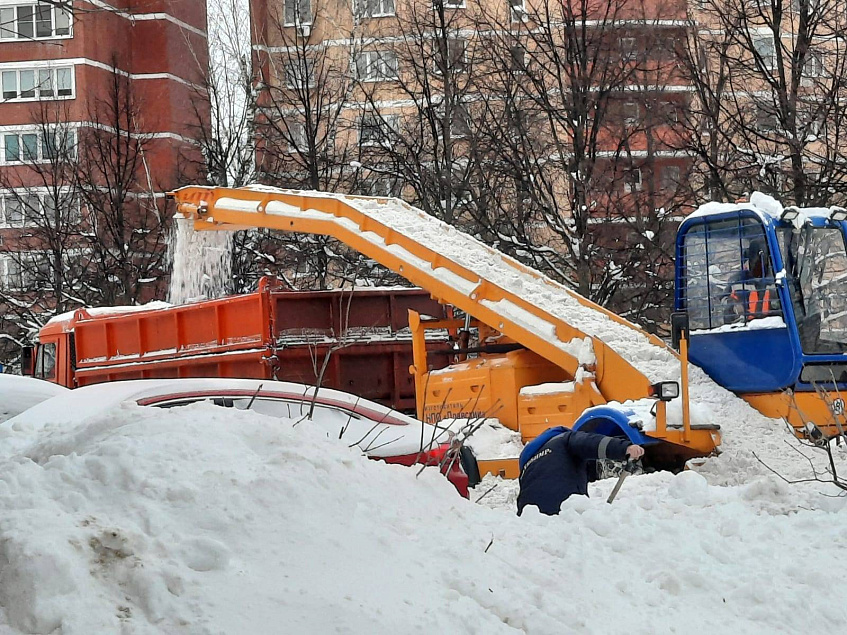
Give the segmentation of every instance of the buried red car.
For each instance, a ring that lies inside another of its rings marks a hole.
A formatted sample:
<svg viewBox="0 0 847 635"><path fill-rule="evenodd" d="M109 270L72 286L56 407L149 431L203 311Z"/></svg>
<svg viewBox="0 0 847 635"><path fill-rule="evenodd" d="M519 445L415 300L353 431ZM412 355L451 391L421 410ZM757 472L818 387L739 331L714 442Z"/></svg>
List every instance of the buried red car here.
<svg viewBox="0 0 847 635"><path fill-rule="evenodd" d="M468 497L469 473L476 478L477 470L476 462L468 448L460 448L455 444L452 432L407 416L379 404L336 390L321 388L315 393L315 387L289 382L220 378L198 378L194 379L155 379L114 382L82 387L48 400L9 420L12 426L20 420L35 425L41 419L55 423L64 419L78 421L124 403L133 402L143 406L170 408L201 402L209 402L219 406L240 409L249 409L260 414L290 419L308 419L332 437L346 440L350 446L357 446L370 458L408 466L419 465L438 466L463 497Z"/></svg>

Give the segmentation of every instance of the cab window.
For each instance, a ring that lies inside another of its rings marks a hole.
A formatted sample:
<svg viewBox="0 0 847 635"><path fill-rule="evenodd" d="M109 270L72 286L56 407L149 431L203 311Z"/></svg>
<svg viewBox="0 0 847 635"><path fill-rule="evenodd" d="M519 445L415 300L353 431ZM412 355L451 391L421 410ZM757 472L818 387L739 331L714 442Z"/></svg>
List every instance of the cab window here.
<svg viewBox="0 0 847 635"><path fill-rule="evenodd" d="M56 361L56 343L44 343L39 346L36 362L34 376L41 379L50 380L55 379L56 375L55 363Z"/></svg>
<svg viewBox="0 0 847 635"><path fill-rule="evenodd" d="M755 319L782 315L764 229L760 223L752 219L736 218L705 223L688 230L683 239L683 263L680 280L692 330L714 329L729 324L744 324Z"/></svg>

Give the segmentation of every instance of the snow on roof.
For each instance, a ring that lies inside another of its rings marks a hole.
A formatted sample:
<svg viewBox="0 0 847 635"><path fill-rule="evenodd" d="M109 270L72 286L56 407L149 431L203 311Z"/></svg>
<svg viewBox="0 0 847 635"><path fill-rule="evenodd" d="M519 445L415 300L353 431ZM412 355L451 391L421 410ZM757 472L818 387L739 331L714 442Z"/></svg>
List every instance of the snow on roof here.
<svg viewBox="0 0 847 635"><path fill-rule="evenodd" d="M696 210L687 216L686 220L715 214L746 210L756 213L764 220L771 219L775 220L779 219L785 209L781 203L769 195L756 191L751 195L749 203L727 203L711 202L703 204ZM816 207L797 208L793 206L790 208L799 212L798 216L793 222L794 226L801 227L808 218L828 218L834 208Z"/></svg>
<svg viewBox="0 0 847 635"><path fill-rule="evenodd" d="M82 309L90 316L107 316L142 311L155 310L159 310L171 307L172 305L166 302L160 301L152 301L142 305L112 306L114 307L86 307ZM72 320L79 309L70 311L55 315L46 324L56 324Z"/></svg>

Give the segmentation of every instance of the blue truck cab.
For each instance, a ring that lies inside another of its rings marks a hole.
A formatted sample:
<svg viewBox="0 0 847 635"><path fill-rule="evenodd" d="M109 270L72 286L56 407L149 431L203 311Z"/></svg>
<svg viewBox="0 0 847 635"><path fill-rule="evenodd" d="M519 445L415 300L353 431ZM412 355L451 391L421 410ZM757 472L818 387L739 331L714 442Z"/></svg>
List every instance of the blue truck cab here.
<svg viewBox="0 0 847 635"><path fill-rule="evenodd" d="M690 329L689 358L721 385L741 395L752 393L809 392L823 385L828 390L847 390L847 251L845 237L847 212L841 208L785 209L769 197L756 193L747 204L708 204L681 222L676 241L675 310L687 313Z"/></svg>

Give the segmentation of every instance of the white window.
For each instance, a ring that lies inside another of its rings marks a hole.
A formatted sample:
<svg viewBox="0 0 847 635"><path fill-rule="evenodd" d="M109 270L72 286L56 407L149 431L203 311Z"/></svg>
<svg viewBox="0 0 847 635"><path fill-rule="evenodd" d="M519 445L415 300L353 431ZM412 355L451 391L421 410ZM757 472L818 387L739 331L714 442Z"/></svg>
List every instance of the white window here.
<svg viewBox="0 0 847 635"><path fill-rule="evenodd" d="M756 105L756 127L759 131L766 132L778 130L779 124L777 114L770 105L760 103Z"/></svg>
<svg viewBox="0 0 847 635"><path fill-rule="evenodd" d="M315 87L314 60L307 58L292 60L285 68L285 72L286 84L288 88L302 88L307 86L311 87Z"/></svg>
<svg viewBox="0 0 847 635"><path fill-rule="evenodd" d="M470 120L470 116L465 106L458 103L453 109L452 114L452 118L450 128L452 137L457 138L465 138L469 136L471 131Z"/></svg>
<svg viewBox="0 0 847 635"><path fill-rule="evenodd" d="M465 8L465 0L443 0L443 4L445 8Z"/></svg>
<svg viewBox="0 0 847 635"><path fill-rule="evenodd" d="M398 63L396 53L392 51L364 51L359 54L356 59L356 66L357 76L364 81L382 81L396 79L399 75Z"/></svg>
<svg viewBox="0 0 847 635"><path fill-rule="evenodd" d="M60 67L56 68L15 69L0 71L0 82L2 82L2 95L3 101L16 100L20 101L40 99L69 98L74 97L74 67Z"/></svg>
<svg viewBox="0 0 847 635"><path fill-rule="evenodd" d="M55 213L57 200L53 195L58 194L58 201L61 223L75 226L81 222L81 211L79 199L71 196L68 192L60 189L58 193L33 190L21 192L0 194L0 227L39 227L45 222L56 223Z"/></svg>
<svg viewBox="0 0 847 635"><path fill-rule="evenodd" d="M517 71L522 71L526 70L527 62L527 58L526 51L522 45L515 45L510 48L510 55L511 69Z"/></svg>
<svg viewBox="0 0 847 635"><path fill-rule="evenodd" d="M395 16L395 7L394 0L355 0L356 14L359 18L376 17Z"/></svg>
<svg viewBox="0 0 847 635"><path fill-rule="evenodd" d="M629 127L637 125L640 120L640 108L638 103L634 102L624 102L622 110L624 124Z"/></svg>
<svg viewBox="0 0 847 635"><path fill-rule="evenodd" d="M396 196L399 191L398 180L394 178L386 176L378 176L362 180L362 189L367 195L374 196L387 197Z"/></svg>
<svg viewBox="0 0 847 635"><path fill-rule="evenodd" d="M284 0L284 26L304 25L308 25L312 23L311 0Z"/></svg>
<svg viewBox="0 0 847 635"><path fill-rule="evenodd" d="M399 127L399 116L394 114L380 115L372 113L366 113L360 117L359 124L359 134L360 144L364 146L390 143L391 137L397 134Z"/></svg>
<svg viewBox="0 0 847 635"><path fill-rule="evenodd" d="M624 192L631 192L640 191L642 188L642 174L640 168L636 168L626 171L625 175L624 188Z"/></svg>
<svg viewBox="0 0 847 635"><path fill-rule="evenodd" d="M436 54L433 60L433 71L438 74L442 73L445 65L447 69L457 73L464 73L467 69L467 40L462 38L450 38L446 40L446 60L442 59L438 47L436 50Z"/></svg>
<svg viewBox="0 0 847 635"><path fill-rule="evenodd" d="M635 37L623 37L619 39L619 49L623 60L632 60L636 59L636 47L637 45Z"/></svg>
<svg viewBox="0 0 847 635"><path fill-rule="evenodd" d="M758 35L753 37L753 45L756 55L761 58L764 68L768 70L773 70L776 65L776 49L773 37L772 35Z"/></svg>
<svg viewBox="0 0 847 635"><path fill-rule="evenodd" d="M42 252L19 252L13 257L8 255L0 262L2 266L3 282L7 288L18 290L29 290L37 284L50 280L50 273L51 269L49 260L46 254Z"/></svg>
<svg viewBox="0 0 847 635"><path fill-rule="evenodd" d="M821 51L817 51L809 50L805 59L802 74L804 78L816 78L824 76L824 70L823 55Z"/></svg>
<svg viewBox="0 0 847 635"><path fill-rule="evenodd" d="M30 3L18 5L0 7L0 41L7 40L27 40L69 37L72 35L70 9L66 7L62 8L45 3Z"/></svg>
<svg viewBox="0 0 847 635"><path fill-rule="evenodd" d="M290 137L289 152L304 151L308 149L308 145L305 124L301 122L290 122L288 125L288 132Z"/></svg>
<svg viewBox="0 0 847 635"><path fill-rule="evenodd" d="M668 165L663 167L662 172L662 186L668 190L673 190L677 188L680 183L681 173L680 166Z"/></svg>
<svg viewBox="0 0 847 635"><path fill-rule="evenodd" d="M57 158L66 159L75 157L76 147L76 136L73 130L62 130L49 133L34 131L8 132L0 134L0 143L3 149L0 153L1 163L11 164L16 163L33 163L50 161Z"/></svg>
<svg viewBox="0 0 847 635"><path fill-rule="evenodd" d="M527 17L527 13L524 0L509 0L511 21L516 22L524 21Z"/></svg>

